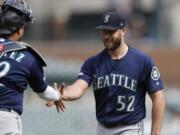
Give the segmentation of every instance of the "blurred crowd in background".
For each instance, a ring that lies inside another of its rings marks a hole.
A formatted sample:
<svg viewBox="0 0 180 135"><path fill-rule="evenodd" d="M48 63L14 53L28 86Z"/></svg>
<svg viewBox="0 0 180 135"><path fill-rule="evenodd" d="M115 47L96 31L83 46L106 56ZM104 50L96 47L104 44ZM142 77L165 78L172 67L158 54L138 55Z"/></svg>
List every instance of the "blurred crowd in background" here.
<svg viewBox="0 0 180 135"><path fill-rule="evenodd" d="M129 44L142 49L151 55L155 60L160 69L161 74L165 84L166 105L165 122L163 126L163 135L179 135L180 131L179 127L180 123L180 63L179 59L180 57L180 19L179 15L180 11L180 0L26 0L31 5L35 19L33 25L27 27L27 32L25 35L25 40L31 44L39 50L47 60L48 66L46 69L47 73L47 79L51 82L55 81L62 82L62 81L71 82L76 78L82 63L86 58L102 50L103 46L101 42L100 32L94 29L99 23L101 15L105 12L114 10L128 17L128 33L126 39ZM31 94L27 94L27 98L25 102L28 106L25 108L25 112L23 116L24 120L23 123L25 124L24 131L25 135L45 135L37 126L38 122L42 120L49 120L49 126L53 127L53 123L56 123L57 116L45 109L41 110L44 114L50 115L51 120L46 117L37 120L37 123L33 123L30 128L28 124L31 120L32 117L41 113L38 109L42 107L42 104L38 105L31 105L29 98L34 98ZM73 116L69 117L68 113L61 116L59 125L53 130L46 131L47 134L60 133L68 135L68 133L72 135L73 131L78 131L78 134L73 133L73 135L80 135L79 130L75 129L72 125L65 126L62 121L65 116L69 123L71 122L76 123L77 116ZM75 102L75 104L81 104L86 106L83 109L72 107L72 111L77 115L77 113L85 113L88 109L88 115L94 118L94 114L89 114L89 112L94 113L94 106L92 105L80 103L83 99L79 101ZM84 131L86 134L89 129L94 127L84 125ZM147 119L145 129L148 130L148 128L150 119ZM91 102L94 98L88 99L87 103ZM78 119L79 123L83 123L83 119ZM66 130L69 126L71 128L72 132ZM83 115L84 120L87 121L87 117ZM35 98L33 104L38 100ZM4 0L0 0L1 4ZM89 134L93 134L92 130ZM60 129L62 126L63 130Z"/></svg>
<svg viewBox="0 0 180 135"><path fill-rule="evenodd" d="M134 40L144 40L150 42L160 42L171 43L178 46L180 42L180 37L179 39L180 31L180 19L178 14L180 11L180 0L89 0L91 1L83 0L69 0L71 1L63 0L39 0L37 1L33 0L29 0L33 10L34 15L36 19L34 23L33 28L29 28L29 31L27 35L27 39L34 40L60 40L81 39L79 40L88 39L98 39L97 32L93 29L99 22L99 16L106 11L114 10L122 14L123 14L129 18L129 37Z"/></svg>

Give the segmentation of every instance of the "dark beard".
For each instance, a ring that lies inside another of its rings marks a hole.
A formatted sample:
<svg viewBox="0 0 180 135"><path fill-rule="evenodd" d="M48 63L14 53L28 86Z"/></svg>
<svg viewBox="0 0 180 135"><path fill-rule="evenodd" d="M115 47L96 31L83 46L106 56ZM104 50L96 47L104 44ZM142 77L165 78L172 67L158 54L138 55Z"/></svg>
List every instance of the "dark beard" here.
<svg viewBox="0 0 180 135"><path fill-rule="evenodd" d="M108 49L110 51L114 51L118 48L120 47L121 43L121 39L117 38L119 39L114 39L113 42L113 47Z"/></svg>

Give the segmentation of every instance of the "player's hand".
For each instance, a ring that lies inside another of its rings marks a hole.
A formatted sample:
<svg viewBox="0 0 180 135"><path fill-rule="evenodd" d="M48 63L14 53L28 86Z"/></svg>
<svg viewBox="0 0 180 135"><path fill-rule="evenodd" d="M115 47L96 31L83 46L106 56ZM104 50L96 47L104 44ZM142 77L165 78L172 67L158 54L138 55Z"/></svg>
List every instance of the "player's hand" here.
<svg viewBox="0 0 180 135"><path fill-rule="evenodd" d="M55 105L58 112L60 112L60 110L64 112L65 108L66 108L64 104L63 99L62 99L64 91L65 83L62 83L60 87L59 91L61 95L59 100L54 102ZM54 89L58 90L57 85L57 83L54 83Z"/></svg>
<svg viewBox="0 0 180 135"><path fill-rule="evenodd" d="M46 104L47 107L52 107L54 105L54 101L50 100L48 100Z"/></svg>
<svg viewBox="0 0 180 135"><path fill-rule="evenodd" d="M57 84L58 83L54 83L53 88L60 93L60 99L57 101L53 101L51 100L47 101L46 106L49 107L53 107L51 106L55 105L58 112L60 112L60 110L63 111L65 110L65 106L62 100L62 97L64 92L63 88L64 89L65 84L63 82L62 84L60 88L61 89L58 89Z"/></svg>
<svg viewBox="0 0 180 135"><path fill-rule="evenodd" d="M47 108L48 107L51 107L55 105L53 100L48 100L46 103ZM61 93L60 90L58 90L56 81L53 85L54 90L57 91L60 95L61 97Z"/></svg>

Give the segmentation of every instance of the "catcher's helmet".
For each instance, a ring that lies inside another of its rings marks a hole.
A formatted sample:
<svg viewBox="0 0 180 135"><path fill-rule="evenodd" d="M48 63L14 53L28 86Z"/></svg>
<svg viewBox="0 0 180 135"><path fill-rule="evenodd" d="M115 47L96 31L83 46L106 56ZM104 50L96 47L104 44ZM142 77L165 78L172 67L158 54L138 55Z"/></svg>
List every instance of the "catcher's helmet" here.
<svg viewBox="0 0 180 135"><path fill-rule="evenodd" d="M24 0L7 0L1 5L0 18L0 34L3 35L7 35L11 34L15 32L20 28L30 22L32 23L33 21L32 11L30 7L28 5Z"/></svg>

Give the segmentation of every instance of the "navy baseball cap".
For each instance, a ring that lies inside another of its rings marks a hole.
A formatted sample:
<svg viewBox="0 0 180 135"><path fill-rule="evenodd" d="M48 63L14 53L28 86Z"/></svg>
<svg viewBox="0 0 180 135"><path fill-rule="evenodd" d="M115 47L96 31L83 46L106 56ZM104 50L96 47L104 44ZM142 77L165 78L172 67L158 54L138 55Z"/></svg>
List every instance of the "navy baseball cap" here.
<svg viewBox="0 0 180 135"><path fill-rule="evenodd" d="M116 12L108 12L104 14L103 13L101 20L100 25L95 28L97 29L104 30L102 29L110 30L114 30L121 29L126 27L126 20L125 16L121 15Z"/></svg>

